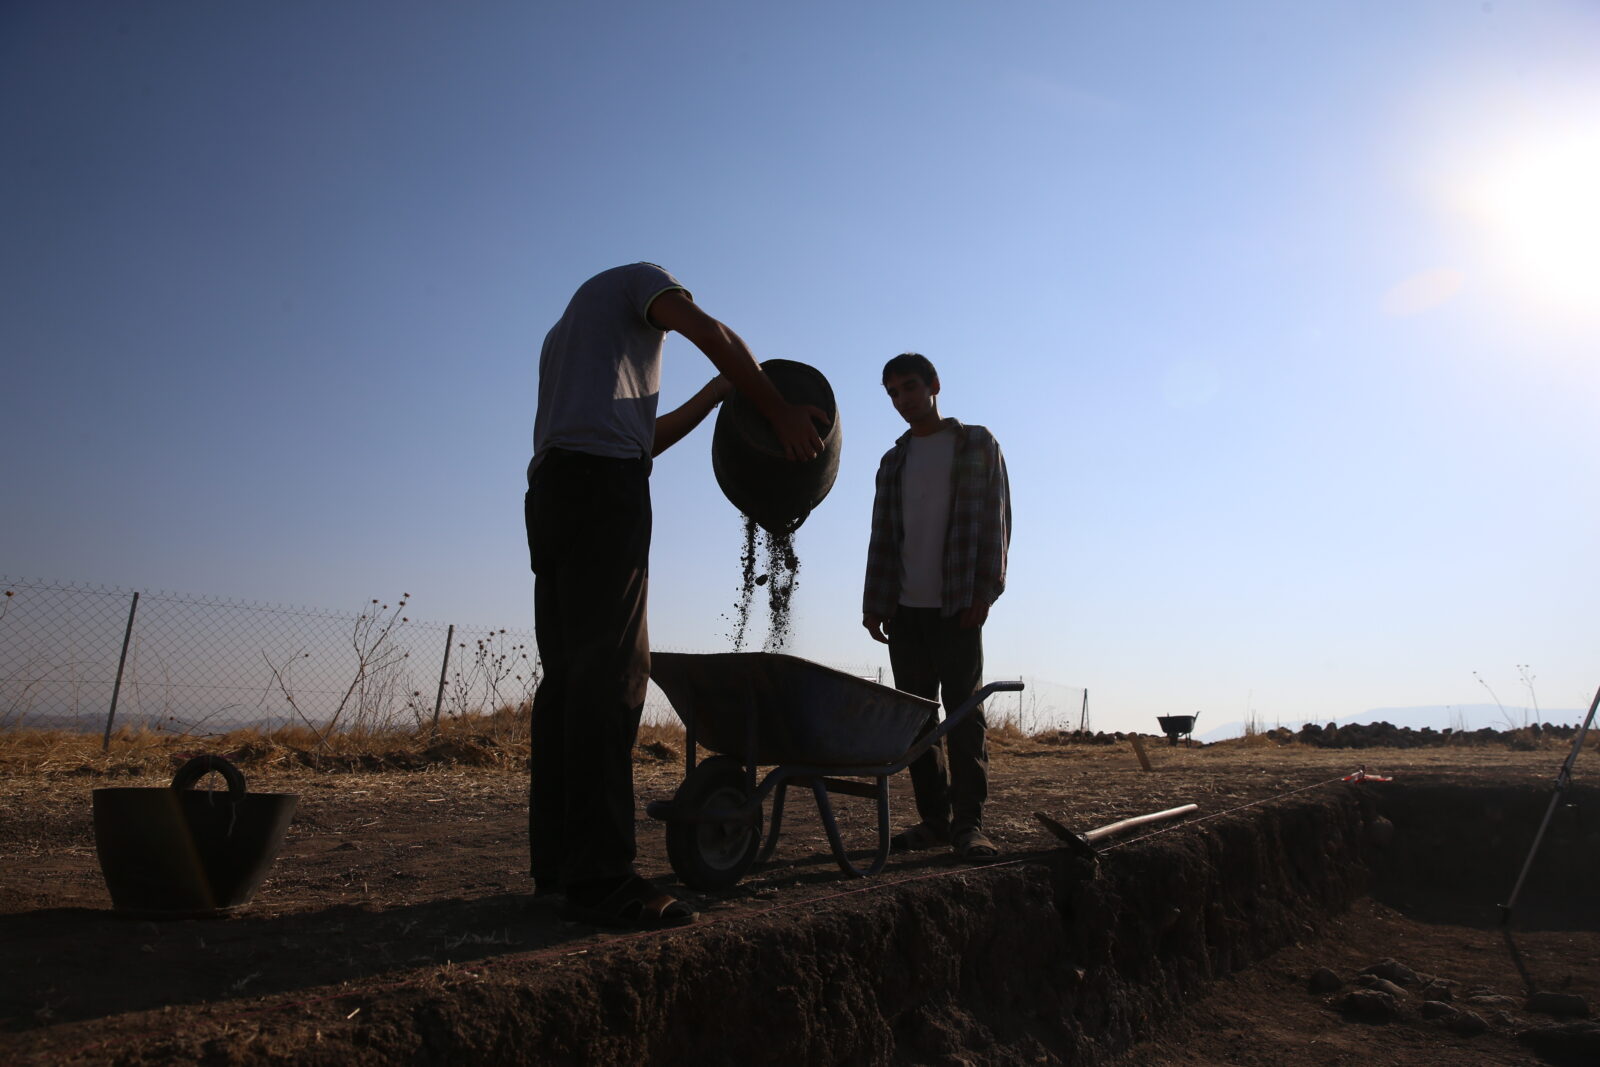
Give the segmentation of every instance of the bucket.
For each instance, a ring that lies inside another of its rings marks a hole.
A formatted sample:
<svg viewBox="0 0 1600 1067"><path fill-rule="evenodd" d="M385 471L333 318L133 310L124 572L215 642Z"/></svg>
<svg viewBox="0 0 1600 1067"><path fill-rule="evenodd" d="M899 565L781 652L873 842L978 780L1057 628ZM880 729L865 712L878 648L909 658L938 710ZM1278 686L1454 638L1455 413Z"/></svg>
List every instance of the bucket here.
<svg viewBox="0 0 1600 1067"><path fill-rule="evenodd" d="M225 914L249 903L277 857L299 797L293 794L247 793L244 775L222 756L202 755L189 760L176 772L170 788L105 788L93 790L93 822L100 866L116 911L142 916L181 918L209 917ZM189 788L213 770L224 776L227 791L196 790Z"/></svg>
<svg viewBox="0 0 1600 1067"><path fill-rule="evenodd" d="M740 511L772 534L784 535L795 531L829 492L838 472L841 436L840 422L832 388L819 370L798 361L770 359L760 365L784 399L792 403L814 405L828 414L831 424L822 432L823 450L811 461L788 461L770 425L751 401L735 391L723 404L716 420L712 448L714 474L725 496Z"/></svg>

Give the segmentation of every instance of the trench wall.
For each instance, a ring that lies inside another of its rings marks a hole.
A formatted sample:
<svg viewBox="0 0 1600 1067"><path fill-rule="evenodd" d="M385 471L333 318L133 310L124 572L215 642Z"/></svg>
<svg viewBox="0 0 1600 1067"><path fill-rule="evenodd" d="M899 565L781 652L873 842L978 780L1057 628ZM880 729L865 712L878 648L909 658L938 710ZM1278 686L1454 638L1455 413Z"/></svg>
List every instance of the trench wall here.
<svg viewBox="0 0 1600 1067"><path fill-rule="evenodd" d="M407 991L365 1005L359 1036L324 1047L304 1034L268 1036L247 1046L209 1041L201 1051L207 1062L649 1064L1097 1063L1156 1031L1209 982L1256 963L1285 944L1317 937L1323 924L1363 895L1438 900L1449 886L1484 882L1487 868L1513 879L1551 795L1547 785L1482 789L1392 784L1330 787L1110 848L1097 868L1058 850L998 866L884 885L796 918L794 910L651 938L622 939L602 949L520 969L498 968L453 984ZM1524 891L1529 915L1600 877L1600 822L1563 812ZM1579 805L1593 812L1599 797L1591 790Z"/></svg>
<svg viewBox="0 0 1600 1067"><path fill-rule="evenodd" d="M1095 1062L1153 1031L1205 982L1255 962L1287 942L1315 935L1318 922L1366 892L1375 808L1355 787L1338 787L1112 849L1096 869L1059 851L1003 866L908 882L825 907L803 922L740 921L621 948L554 971L515 991L483 984L375 1015L367 1032L378 1058L444 1063L482 1057L498 1062L617 1064Z"/></svg>
<svg viewBox="0 0 1600 1067"><path fill-rule="evenodd" d="M1428 920L1466 925L1489 925L1501 922L1499 905L1509 900L1541 822L1550 813L1548 828L1514 905L1514 922L1518 928L1596 928L1600 915L1595 903L1600 896L1600 791L1591 786L1572 786L1552 811L1554 776L1549 781L1519 786L1393 782L1370 795L1379 812L1393 823L1396 846L1373 852L1374 896L1383 902Z"/></svg>

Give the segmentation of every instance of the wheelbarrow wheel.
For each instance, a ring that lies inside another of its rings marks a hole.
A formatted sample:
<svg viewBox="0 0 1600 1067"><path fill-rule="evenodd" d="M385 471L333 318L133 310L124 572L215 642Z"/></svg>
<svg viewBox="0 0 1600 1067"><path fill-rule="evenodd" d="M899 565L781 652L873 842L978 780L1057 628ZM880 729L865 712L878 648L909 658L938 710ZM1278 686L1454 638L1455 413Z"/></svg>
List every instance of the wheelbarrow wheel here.
<svg viewBox="0 0 1600 1067"><path fill-rule="evenodd" d="M753 865L761 841L762 815L759 807L751 804L743 764L732 756L715 756L700 762L678 789L672 801L672 816L667 823L666 842L670 864L684 885L700 890L721 890L735 885Z"/></svg>

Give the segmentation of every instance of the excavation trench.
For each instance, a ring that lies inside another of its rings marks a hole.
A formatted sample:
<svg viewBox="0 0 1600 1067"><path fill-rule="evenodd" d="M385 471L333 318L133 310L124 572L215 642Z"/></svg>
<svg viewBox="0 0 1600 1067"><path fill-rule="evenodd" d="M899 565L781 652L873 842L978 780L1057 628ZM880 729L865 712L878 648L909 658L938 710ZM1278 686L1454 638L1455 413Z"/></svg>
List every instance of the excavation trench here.
<svg viewBox="0 0 1600 1067"><path fill-rule="evenodd" d="M353 1062L814 1063L1103 1062L1158 1033L1222 979L1247 971L1287 945L1313 943L1352 905L1370 898L1423 920L1491 926L1549 799L1549 790L1531 786L1414 786L1398 783L1331 784L1110 843L1095 866L1065 850L1036 852L976 870L941 866L841 884L841 895L703 923L682 933L617 938L580 952L546 954L455 969L431 980L338 995L338 1012L275 1010L160 1040L145 1039L116 1049L118 1062L157 1062L178 1052L216 1062ZM1580 814L1596 797L1575 789L1579 813L1564 809L1554 820L1516 912L1519 927L1596 929L1593 908L1582 909L1600 875L1600 832Z"/></svg>

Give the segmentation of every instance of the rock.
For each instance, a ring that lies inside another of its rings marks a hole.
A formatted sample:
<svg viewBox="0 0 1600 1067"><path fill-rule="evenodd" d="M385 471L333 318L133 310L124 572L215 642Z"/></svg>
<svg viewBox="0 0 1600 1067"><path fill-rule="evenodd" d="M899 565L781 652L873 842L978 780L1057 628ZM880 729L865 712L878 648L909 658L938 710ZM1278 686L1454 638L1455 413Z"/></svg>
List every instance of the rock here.
<svg viewBox="0 0 1600 1067"><path fill-rule="evenodd" d="M1411 968L1391 958L1385 958L1364 969L1361 974L1375 976L1405 986L1412 986L1420 984L1418 976Z"/></svg>
<svg viewBox="0 0 1600 1067"><path fill-rule="evenodd" d="M1516 1010L1519 1006L1512 997L1491 993L1479 993L1464 998L1466 1003L1476 1008L1487 1009Z"/></svg>
<svg viewBox="0 0 1600 1067"><path fill-rule="evenodd" d="M1522 1031L1516 1035L1519 1042L1532 1048L1539 1056L1558 1063L1587 1063L1600 1062L1600 1022L1586 1021L1553 1026L1538 1027Z"/></svg>
<svg viewBox="0 0 1600 1067"><path fill-rule="evenodd" d="M1529 997L1525 1007L1529 1011L1561 1018L1588 1018L1589 1010L1586 1000L1581 996L1576 994L1550 992L1538 992Z"/></svg>
<svg viewBox="0 0 1600 1067"><path fill-rule="evenodd" d="M1399 1004L1395 997L1382 991L1364 989L1353 991L1340 998L1337 1004L1338 1009L1347 1016L1362 1022L1375 1023L1387 1023L1399 1016Z"/></svg>
<svg viewBox="0 0 1600 1067"><path fill-rule="evenodd" d="M1394 825L1390 820L1382 816L1378 816L1372 820L1368 827L1368 835L1373 844L1380 849L1386 848L1392 843L1395 833Z"/></svg>
<svg viewBox="0 0 1600 1067"><path fill-rule="evenodd" d="M1314 971L1310 976L1307 983L1309 992L1314 995L1322 995L1334 992L1341 988L1344 983L1332 969L1321 967Z"/></svg>
<svg viewBox="0 0 1600 1067"><path fill-rule="evenodd" d="M1452 1018L1460 1014L1459 1010L1449 1004L1436 1000L1426 1000L1421 1005L1419 1011L1424 1019L1439 1019Z"/></svg>
<svg viewBox="0 0 1600 1067"><path fill-rule="evenodd" d="M1482 1033L1489 1029L1489 1024L1480 1016L1474 1012L1466 1010L1459 1010L1444 1023L1452 1032L1464 1036L1470 1036Z"/></svg>
<svg viewBox="0 0 1600 1067"><path fill-rule="evenodd" d="M1418 992L1418 996L1425 1001L1449 1002L1454 998L1448 983L1443 980L1435 978L1425 983Z"/></svg>
<svg viewBox="0 0 1600 1067"><path fill-rule="evenodd" d="M1365 988L1385 992L1399 999L1406 996L1406 991L1400 986L1389 980L1369 974L1361 974L1356 981Z"/></svg>

